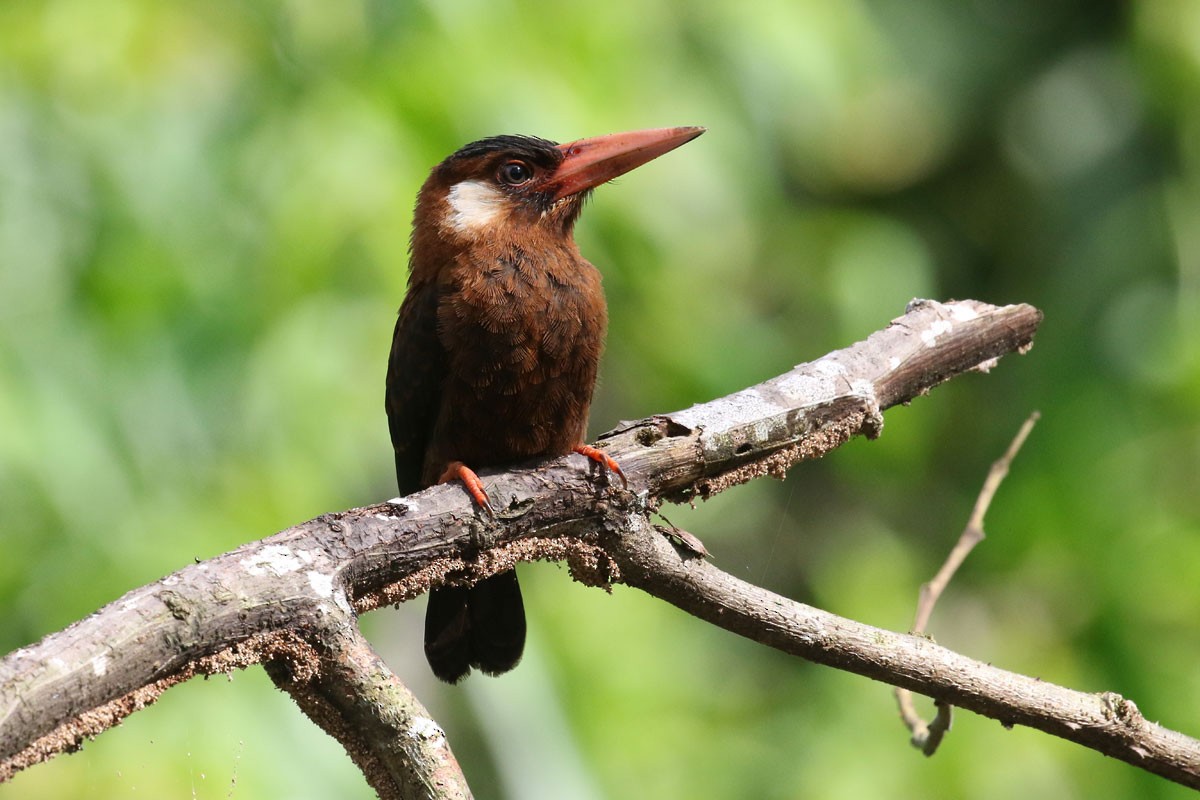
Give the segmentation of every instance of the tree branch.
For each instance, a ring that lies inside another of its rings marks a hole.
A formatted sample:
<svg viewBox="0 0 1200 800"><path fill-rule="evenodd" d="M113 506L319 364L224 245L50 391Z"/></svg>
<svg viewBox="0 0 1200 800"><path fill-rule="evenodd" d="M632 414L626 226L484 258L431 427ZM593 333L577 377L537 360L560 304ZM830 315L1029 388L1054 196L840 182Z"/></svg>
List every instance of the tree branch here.
<svg viewBox="0 0 1200 800"><path fill-rule="evenodd" d="M964 657L921 637L882 630L797 603L727 575L699 558L684 558L639 517L630 520L630 529L612 537L606 548L621 569L622 581L721 627L791 654L911 690L996 719L1007 727L1020 724L1062 737L1193 788L1200 788L1200 742L1146 720L1133 702L1111 692L1092 694L1068 689Z"/></svg>
<svg viewBox="0 0 1200 800"><path fill-rule="evenodd" d="M598 485L599 474L575 456L484 475L499 520L480 517L458 486L439 486L390 503L328 514L168 576L128 594L88 618L0 659L0 780L98 734L181 680L267 661L272 677L345 744L382 796L447 797L435 778L458 773L441 737L423 724L424 712L391 707L399 685L359 636L352 614L395 603L447 583L469 583L528 559L566 560L575 578L594 585L622 580L728 629L791 653L925 693L1011 724L1026 724L1079 742L1189 785L1200 782L1200 743L1145 722L1132 704L1115 695L1082 695L972 661L921 639L850 622L756 589L674 549L649 525L648 515L661 501L706 496L763 474L781 475L799 459L819 457L856 434L879 435L883 409L913 399L956 373L988 369L1003 354L1028 348L1042 315L1030 306L994 307L972 301L942 304L918 300L900 319L867 340L712 403L622 426L601 441L630 477L631 492ZM430 732L422 769L394 751L394 739L418 728ZM374 720L345 723L363 713ZM386 712L370 699L385 698Z"/></svg>
<svg viewBox="0 0 1200 800"><path fill-rule="evenodd" d="M382 800L416 800L431 797L459 800L472 796L442 729L412 693L395 676L362 635L345 598L341 596L314 621L313 633L320 639L320 649L314 650L309 643L301 643L285 656L264 662L265 670L279 688L290 694L305 714L344 746L350 756Z"/></svg>

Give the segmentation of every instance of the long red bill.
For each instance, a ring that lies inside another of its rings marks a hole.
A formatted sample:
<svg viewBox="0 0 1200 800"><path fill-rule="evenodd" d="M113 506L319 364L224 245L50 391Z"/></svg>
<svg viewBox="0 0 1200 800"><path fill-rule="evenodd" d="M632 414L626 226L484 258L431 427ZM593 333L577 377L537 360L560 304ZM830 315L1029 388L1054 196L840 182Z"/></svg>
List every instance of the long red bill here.
<svg viewBox="0 0 1200 800"><path fill-rule="evenodd" d="M579 140L557 146L565 156L551 179L556 200L590 189L632 170L694 139L706 131L705 127L691 127L653 129L612 134Z"/></svg>

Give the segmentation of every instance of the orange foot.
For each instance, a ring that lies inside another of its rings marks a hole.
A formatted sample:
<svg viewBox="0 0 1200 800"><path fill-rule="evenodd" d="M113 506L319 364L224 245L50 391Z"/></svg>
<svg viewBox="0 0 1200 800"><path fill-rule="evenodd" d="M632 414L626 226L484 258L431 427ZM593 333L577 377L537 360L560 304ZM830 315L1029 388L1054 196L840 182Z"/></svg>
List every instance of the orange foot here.
<svg viewBox="0 0 1200 800"><path fill-rule="evenodd" d="M454 480L460 480L476 504L486 510L493 519L496 515L488 499L482 482L475 472L460 461L451 461L437 481L438 485Z"/></svg>
<svg viewBox="0 0 1200 800"><path fill-rule="evenodd" d="M574 446L573 451L599 464L611 472L616 474L620 478L623 488L628 488L627 479L617 462L601 450L586 444Z"/></svg>

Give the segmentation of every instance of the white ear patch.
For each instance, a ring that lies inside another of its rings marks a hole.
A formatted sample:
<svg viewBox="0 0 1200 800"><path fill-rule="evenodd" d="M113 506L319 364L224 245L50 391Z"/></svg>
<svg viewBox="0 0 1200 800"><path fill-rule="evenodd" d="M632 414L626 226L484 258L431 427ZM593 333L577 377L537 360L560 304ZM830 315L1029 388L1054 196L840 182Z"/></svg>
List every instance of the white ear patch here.
<svg viewBox="0 0 1200 800"><path fill-rule="evenodd" d="M484 183L472 180L467 180L456 184L450 188L447 199L451 210L448 221L451 228L458 232L477 231L496 222L502 213L507 198L498 190Z"/></svg>

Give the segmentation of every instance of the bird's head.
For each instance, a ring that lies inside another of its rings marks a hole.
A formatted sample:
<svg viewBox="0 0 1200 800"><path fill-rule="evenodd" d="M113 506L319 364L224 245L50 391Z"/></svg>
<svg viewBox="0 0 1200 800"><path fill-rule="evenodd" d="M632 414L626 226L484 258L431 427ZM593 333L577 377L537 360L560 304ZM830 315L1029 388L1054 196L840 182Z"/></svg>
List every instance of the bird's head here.
<svg viewBox="0 0 1200 800"><path fill-rule="evenodd" d="M678 127L606 135L563 144L528 136L497 136L473 142L458 150L435 168L421 189L415 214L413 237L414 262L424 247L468 247L477 242L511 241L546 235L570 239L574 223L590 190L700 136L704 127Z"/></svg>

